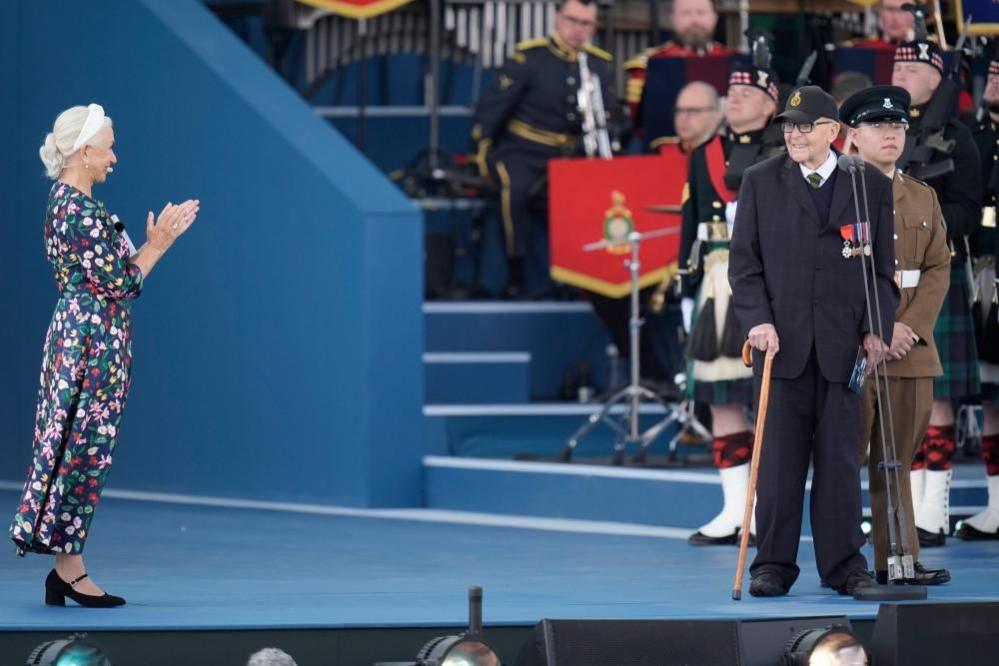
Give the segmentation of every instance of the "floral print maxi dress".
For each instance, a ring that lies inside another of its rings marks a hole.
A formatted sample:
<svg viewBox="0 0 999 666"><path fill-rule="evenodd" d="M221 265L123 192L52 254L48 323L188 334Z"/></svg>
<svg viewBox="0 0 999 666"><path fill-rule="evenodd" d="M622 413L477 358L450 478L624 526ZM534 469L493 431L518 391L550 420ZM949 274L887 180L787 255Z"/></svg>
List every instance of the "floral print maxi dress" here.
<svg viewBox="0 0 999 666"><path fill-rule="evenodd" d="M139 295L143 277L138 267L130 262L127 238L118 232L104 205L67 184L56 182L52 189L47 207L44 232L47 255L61 293L44 344L34 435L33 455L25 488L9 533L19 552L80 554L83 550L93 516L110 470L118 429L128 391L131 363L130 299Z"/></svg>

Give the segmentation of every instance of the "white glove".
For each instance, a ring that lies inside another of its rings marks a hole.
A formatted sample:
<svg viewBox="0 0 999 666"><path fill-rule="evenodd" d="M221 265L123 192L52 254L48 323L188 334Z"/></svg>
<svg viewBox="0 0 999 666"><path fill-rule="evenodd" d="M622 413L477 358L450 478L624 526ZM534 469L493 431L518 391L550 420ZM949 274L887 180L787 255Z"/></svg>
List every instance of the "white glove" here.
<svg viewBox="0 0 999 666"><path fill-rule="evenodd" d="M688 335L691 331L692 323L692 317L695 303L694 298L686 297L681 299L681 310L684 330Z"/></svg>

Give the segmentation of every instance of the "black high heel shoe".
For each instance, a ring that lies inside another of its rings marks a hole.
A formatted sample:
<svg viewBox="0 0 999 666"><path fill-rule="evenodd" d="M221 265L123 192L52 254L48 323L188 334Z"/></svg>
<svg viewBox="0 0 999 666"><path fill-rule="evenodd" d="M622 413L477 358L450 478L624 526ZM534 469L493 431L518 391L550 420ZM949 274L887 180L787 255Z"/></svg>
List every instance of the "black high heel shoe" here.
<svg viewBox="0 0 999 666"><path fill-rule="evenodd" d="M67 596L82 607L107 608L125 605L125 599L114 595L104 594L100 596L82 594L74 590L74 586L89 575L85 574L68 583L63 580L54 568L49 574L45 582L45 605L60 606L66 606L65 600Z"/></svg>

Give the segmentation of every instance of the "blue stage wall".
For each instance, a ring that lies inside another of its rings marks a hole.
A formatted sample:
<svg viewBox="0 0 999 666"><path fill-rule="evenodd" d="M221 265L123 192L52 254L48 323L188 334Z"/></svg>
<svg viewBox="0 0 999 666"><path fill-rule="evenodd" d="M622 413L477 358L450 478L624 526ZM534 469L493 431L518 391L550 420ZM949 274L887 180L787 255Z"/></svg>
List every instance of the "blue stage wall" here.
<svg viewBox="0 0 999 666"><path fill-rule="evenodd" d="M372 506L415 505L421 502L422 300L422 222L410 203L197 0L18 1L6 6L0 26L0 80L6 101L0 108L7 148L0 155L7 209L0 227L0 308L5 312L0 359L1 479L21 480L29 458L42 342L57 294L42 246L43 207L49 186L36 151L58 112L71 105L99 101L114 119L119 163L109 182L94 193L125 221L133 238L143 238L146 211L189 197L201 198L200 220L155 269L135 307L133 383L110 484L119 488Z"/></svg>

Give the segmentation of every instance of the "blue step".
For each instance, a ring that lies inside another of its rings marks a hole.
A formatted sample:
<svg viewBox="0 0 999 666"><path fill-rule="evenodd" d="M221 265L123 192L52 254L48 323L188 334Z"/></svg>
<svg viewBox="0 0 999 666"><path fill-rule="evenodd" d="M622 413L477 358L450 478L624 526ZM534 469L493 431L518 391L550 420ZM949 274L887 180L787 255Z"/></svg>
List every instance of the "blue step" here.
<svg viewBox="0 0 999 666"><path fill-rule="evenodd" d="M424 454L492 458L511 458L520 454L553 458L568 440L602 405L563 402L559 403L497 404L449 404L427 405L423 409L425 427ZM615 434L607 425L600 424L577 446L577 456L581 458L609 456L614 446ZM644 402L640 407L639 425L643 431L664 419L667 414L661 405ZM664 455L668 452L667 444L677 429L670 424L650 448L649 455ZM619 404L611 412L616 420L622 417L625 407Z"/></svg>
<svg viewBox="0 0 999 666"><path fill-rule="evenodd" d="M711 519L721 507L722 497L719 476L713 469L678 470L430 456L424 458L426 503L429 508L531 516L580 519L689 528L696 528ZM987 495L984 471L981 465L958 465L951 491L951 517L971 516L987 503ZM810 534L806 492L803 533ZM869 506L864 480L864 506Z"/></svg>
<svg viewBox="0 0 999 666"><path fill-rule="evenodd" d="M527 402L530 396L530 372L531 354L526 352L428 352L423 355L425 375L425 402L432 403L466 404L471 403L518 403Z"/></svg>
<svg viewBox="0 0 999 666"><path fill-rule="evenodd" d="M423 305L425 329L425 352L527 352L531 358L529 373L529 399L552 399L558 397L566 368L576 368L584 359L589 365L593 386L604 389L608 373L607 346L611 343L605 330L587 302L428 302Z"/></svg>

